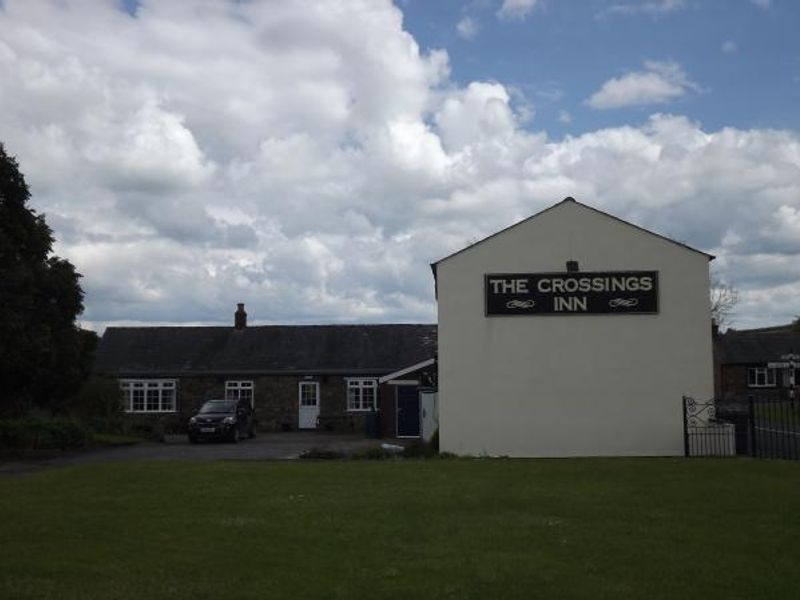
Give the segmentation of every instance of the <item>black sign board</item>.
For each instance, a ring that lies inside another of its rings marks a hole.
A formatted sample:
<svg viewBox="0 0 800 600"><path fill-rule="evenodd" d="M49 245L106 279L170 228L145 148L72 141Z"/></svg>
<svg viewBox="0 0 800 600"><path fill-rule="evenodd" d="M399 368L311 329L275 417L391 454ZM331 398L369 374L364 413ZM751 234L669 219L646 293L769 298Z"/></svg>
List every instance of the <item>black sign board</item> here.
<svg viewBox="0 0 800 600"><path fill-rule="evenodd" d="M626 271L622 272L574 272L523 274L486 274L485 281L486 315L569 315L592 314L652 314L658 312L658 271Z"/></svg>

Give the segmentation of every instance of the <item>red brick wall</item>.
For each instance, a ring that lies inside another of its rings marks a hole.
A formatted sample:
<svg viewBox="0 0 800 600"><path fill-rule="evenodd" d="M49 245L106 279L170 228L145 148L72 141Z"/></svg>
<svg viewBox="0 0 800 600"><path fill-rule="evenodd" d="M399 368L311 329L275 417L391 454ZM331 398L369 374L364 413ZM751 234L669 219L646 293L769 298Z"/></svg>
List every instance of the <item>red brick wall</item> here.
<svg viewBox="0 0 800 600"><path fill-rule="evenodd" d="M757 398L788 398L788 389L785 385L783 369L779 370L777 374L775 387L749 387L747 378L748 368L764 368L766 364L739 365L723 364L719 366L719 398L726 400L738 400L745 401L750 396Z"/></svg>

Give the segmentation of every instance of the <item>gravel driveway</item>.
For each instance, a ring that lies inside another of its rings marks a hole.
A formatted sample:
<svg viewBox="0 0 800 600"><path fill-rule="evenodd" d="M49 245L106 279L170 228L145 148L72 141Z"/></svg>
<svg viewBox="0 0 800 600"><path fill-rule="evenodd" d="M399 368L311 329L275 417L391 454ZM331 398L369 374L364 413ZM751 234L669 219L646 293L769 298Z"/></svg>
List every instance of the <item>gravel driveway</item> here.
<svg viewBox="0 0 800 600"><path fill-rule="evenodd" d="M47 459L0 462L0 475L20 474L48 468L82 464L101 463L136 460L168 460L191 461L236 460L266 460L297 459L302 452L311 449L325 449L338 451L346 454L376 446L384 442L397 444L397 440L383 440L367 439L360 435L351 435L317 432L261 433L256 438L242 440L238 444L213 442L197 444L190 444L185 436L167 436L166 443L154 443L148 442L130 446L71 452Z"/></svg>

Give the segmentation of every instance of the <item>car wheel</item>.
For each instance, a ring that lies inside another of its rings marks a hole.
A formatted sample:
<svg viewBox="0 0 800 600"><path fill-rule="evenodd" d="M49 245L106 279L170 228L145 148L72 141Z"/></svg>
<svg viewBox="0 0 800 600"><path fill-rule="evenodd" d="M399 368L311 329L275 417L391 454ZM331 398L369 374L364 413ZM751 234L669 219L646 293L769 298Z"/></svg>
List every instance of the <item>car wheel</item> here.
<svg viewBox="0 0 800 600"><path fill-rule="evenodd" d="M198 439L194 436L190 434L189 436L188 434L188 439L191 444L196 444L198 441Z"/></svg>
<svg viewBox="0 0 800 600"><path fill-rule="evenodd" d="M251 439L255 438L256 434L256 425L254 421L249 432L249 438Z"/></svg>
<svg viewBox="0 0 800 600"><path fill-rule="evenodd" d="M238 443L240 436L239 432L238 427L234 427L231 434L230 441L233 443Z"/></svg>

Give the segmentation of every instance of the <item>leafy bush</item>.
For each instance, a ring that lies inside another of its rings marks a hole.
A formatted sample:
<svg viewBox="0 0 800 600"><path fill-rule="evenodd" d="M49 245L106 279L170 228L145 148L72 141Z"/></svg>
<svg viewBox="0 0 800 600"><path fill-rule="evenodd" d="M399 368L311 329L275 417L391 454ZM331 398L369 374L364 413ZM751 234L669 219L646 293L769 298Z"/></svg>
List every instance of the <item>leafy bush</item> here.
<svg viewBox="0 0 800 600"><path fill-rule="evenodd" d="M85 383L78 393L71 397L66 406L66 410L69 414L81 419L89 424L94 431L105 433L122 433L124 426L122 400L118 383L112 379L97 377L93 377Z"/></svg>
<svg viewBox="0 0 800 600"><path fill-rule="evenodd" d="M123 435L136 437L158 442L164 442L166 433L164 424L157 420L129 420L125 422L121 432Z"/></svg>
<svg viewBox="0 0 800 600"><path fill-rule="evenodd" d="M435 456L436 453L429 444L421 441L416 441L406 446L402 454L403 458L429 458Z"/></svg>
<svg viewBox="0 0 800 600"><path fill-rule="evenodd" d="M374 447L371 447L365 450L352 454L351 458L358 460L386 460L398 457L400 455L388 451L378 446Z"/></svg>
<svg viewBox="0 0 800 600"><path fill-rule="evenodd" d="M17 449L63 449L84 447L92 441L92 432L87 426L74 419L65 418L28 416L23 418L0 420L0 448Z"/></svg>
<svg viewBox="0 0 800 600"><path fill-rule="evenodd" d="M405 447L403 454L404 457L409 458L431 458L437 456L439 453L439 432L437 428L430 441L426 442L421 440L416 441Z"/></svg>
<svg viewBox="0 0 800 600"><path fill-rule="evenodd" d="M300 459L316 459L335 460L344 458L344 454L338 451L324 448L312 448L300 454Z"/></svg>

